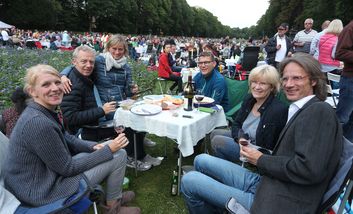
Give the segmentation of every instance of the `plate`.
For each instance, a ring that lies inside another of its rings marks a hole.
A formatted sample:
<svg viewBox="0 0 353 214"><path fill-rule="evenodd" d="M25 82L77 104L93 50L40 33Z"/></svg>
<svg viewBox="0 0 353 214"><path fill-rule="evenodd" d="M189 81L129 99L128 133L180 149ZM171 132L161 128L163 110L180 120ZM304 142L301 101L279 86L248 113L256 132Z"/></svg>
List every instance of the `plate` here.
<svg viewBox="0 0 353 214"><path fill-rule="evenodd" d="M143 105L138 105L131 108L130 111L135 114L145 116L155 115L161 112L162 111L162 107L157 105L149 104L141 104Z"/></svg>
<svg viewBox="0 0 353 214"><path fill-rule="evenodd" d="M145 100L159 101L162 100L164 97L164 95L147 95L142 98Z"/></svg>
<svg viewBox="0 0 353 214"><path fill-rule="evenodd" d="M208 97L204 97L204 98L200 103L200 107L211 107L215 105L215 100L212 98ZM194 102L194 106L197 107L198 103L195 98L195 96L193 102Z"/></svg>

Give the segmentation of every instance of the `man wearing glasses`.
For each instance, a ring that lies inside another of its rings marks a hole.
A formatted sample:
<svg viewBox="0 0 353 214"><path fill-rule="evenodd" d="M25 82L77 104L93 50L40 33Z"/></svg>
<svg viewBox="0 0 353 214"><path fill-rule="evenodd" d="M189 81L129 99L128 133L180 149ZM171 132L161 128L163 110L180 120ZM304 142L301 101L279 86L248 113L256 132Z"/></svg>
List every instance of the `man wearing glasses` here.
<svg viewBox="0 0 353 214"><path fill-rule="evenodd" d="M293 50L296 52L301 52L308 53L310 52L310 48L311 42L314 37L317 33L318 32L312 29L313 23L313 19L311 18L307 18L304 23L304 25L305 29L301 31L298 32L295 36L293 43L295 49Z"/></svg>
<svg viewBox="0 0 353 214"><path fill-rule="evenodd" d="M291 56L293 51L291 41L286 35L285 36L287 24L283 23L277 28L278 32L275 36L270 39L265 47L265 49L267 53L267 59L266 59L268 64L272 65L277 68L279 63L280 62L287 56Z"/></svg>
<svg viewBox="0 0 353 214"><path fill-rule="evenodd" d="M200 90L202 94L215 100L215 103L221 105L226 113L229 109L229 104L227 86L224 78L218 71L214 69L216 65L215 56L210 52L204 52L199 55L198 64L200 71L199 73L195 75L194 79L195 85L195 90Z"/></svg>

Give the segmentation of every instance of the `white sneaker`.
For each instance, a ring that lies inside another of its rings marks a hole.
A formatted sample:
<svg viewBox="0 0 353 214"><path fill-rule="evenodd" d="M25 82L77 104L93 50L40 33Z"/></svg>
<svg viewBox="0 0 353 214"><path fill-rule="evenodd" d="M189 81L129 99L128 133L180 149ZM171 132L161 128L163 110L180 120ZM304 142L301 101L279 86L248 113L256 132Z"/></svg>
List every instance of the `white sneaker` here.
<svg viewBox="0 0 353 214"><path fill-rule="evenodd" d="M148 154L142 159L143 162L148 163L154 166L157 166L161 164L162 160L163 159L157 158L155 158L151 156Z"/></svg>
<svg viewBox="0 0 353 214"><path fill-rule="evenodd" d="M156 146L156 142L153 141L147 138L144 138L144 142L143 142L145 146L149 147L153 147Z"/></svg>
<svg viewBox="0 0 353 214"><path fill-rule="evenodd" d="M137 170L140 171L145 171L149 170L152 166L152 164L145 162L137 160ZM130 157L127 157L127 162L126 166L130 168L135 168L135 163L134 158Z"/></svg>

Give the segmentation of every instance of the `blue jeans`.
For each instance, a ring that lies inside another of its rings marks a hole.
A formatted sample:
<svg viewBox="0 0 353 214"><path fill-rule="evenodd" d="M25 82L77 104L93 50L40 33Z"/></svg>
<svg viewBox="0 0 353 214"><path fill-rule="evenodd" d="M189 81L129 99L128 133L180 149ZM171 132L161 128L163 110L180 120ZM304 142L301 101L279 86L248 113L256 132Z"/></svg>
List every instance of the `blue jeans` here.
<svg viewBox="0 0 353 214"><path fill-rule="evenodd" d="M352 142L353 142L353 77L347 77L341 76L340 81L340 87L339 102L337 106L337 110L336 113L340 122L343 124L343 133L346 138Z"/></svg>
<svg viewBox="0 0 353 214"><path fill-rule="evenodd" d="M194 164L196 171L192 171L186 174L182 177L181 190L187 205L190 214L194 214L203 213L203 214L219 212L221 213L230 197L234 197L237 201L239 203L249 210L252 204L257 185L259 183L261 176L237 165L231 162L205 154L202 154L195 157Z"/></svg>
<svg viewBox="0 0 353 214"><path fill-rule="evenodd" d="M214 129L216 130L212 131L210 137L211 141L211 145L214 155L215 156L220 158L223 159L234 162L238 162L239 161L240 153L240 149L239 144L235 142L231 135L231 130L221 129Z"/></svg>

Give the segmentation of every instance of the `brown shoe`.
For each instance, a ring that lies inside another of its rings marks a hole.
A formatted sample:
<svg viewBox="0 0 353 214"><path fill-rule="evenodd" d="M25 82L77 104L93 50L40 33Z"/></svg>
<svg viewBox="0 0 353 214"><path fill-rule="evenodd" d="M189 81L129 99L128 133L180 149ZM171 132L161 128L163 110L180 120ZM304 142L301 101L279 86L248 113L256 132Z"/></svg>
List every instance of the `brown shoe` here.
<svg viewBox="0 0 353 214"><path fill-rule="evenodd" d="M117 213L118 214L140 214L141 212L140 208L138 207L129 207L121 206Z"/></svg>
<svg viewBox="0 0 353 214"><path fill-rule="evenodd" d="M132 191L125 191L127 192L123 192L122 195L121 201L121 205L125 205L130 202L135 198L135 193Z"/></svg>
<svg viewBox="0 0 353 214"><path fill-rule="evenodd" d="M120 200L117 200L113 205L112 207L109 207L105 205L100 205L102 210L104 214L140 214L141 212L140 208L136 207L131 207L121 206L121 204Z"/></svg>

